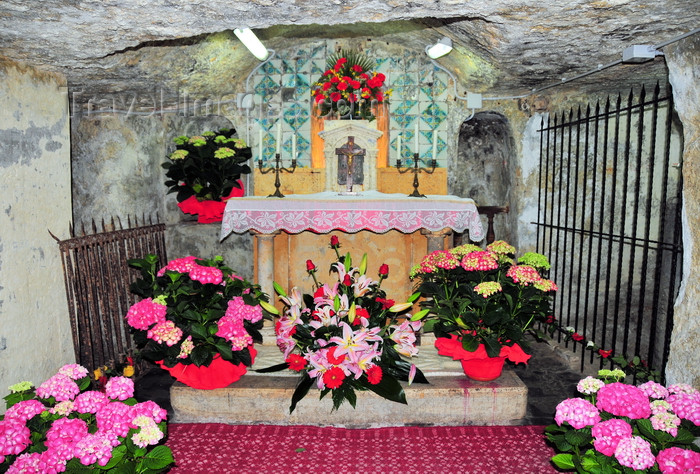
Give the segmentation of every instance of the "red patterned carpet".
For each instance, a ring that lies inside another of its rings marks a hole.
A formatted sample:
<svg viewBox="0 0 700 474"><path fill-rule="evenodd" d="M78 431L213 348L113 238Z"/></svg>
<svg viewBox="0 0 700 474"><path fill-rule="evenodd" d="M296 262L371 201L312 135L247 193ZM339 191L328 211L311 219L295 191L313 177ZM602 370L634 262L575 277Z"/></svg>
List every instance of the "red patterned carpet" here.
<svg viewBox="0 0 700 474"><path fill-rule="evenodd" d="M174 474L193 473L217 474L222 473L402 473L498 473L544 473L557 472L548 461L555 453L544 441L543 426L392 427L361 430L304 426L295 426L200 424L170 424L167 445L171 447L177 464L170 472Z"/></svg>

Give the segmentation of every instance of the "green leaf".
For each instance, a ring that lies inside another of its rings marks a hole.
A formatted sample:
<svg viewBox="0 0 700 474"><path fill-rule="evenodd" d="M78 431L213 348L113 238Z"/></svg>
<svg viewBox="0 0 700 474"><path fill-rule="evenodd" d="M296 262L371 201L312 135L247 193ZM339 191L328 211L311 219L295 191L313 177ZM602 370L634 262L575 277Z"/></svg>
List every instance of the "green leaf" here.
<svg viewBox="0 0 700 474"><path fill-rule="evenodd" d="M405 393L401 385L396 378L385 372L379 384L374 385L368 383L367 388L384 398L398 403L407 404Z"/></svg>
<svg viewBox="0 0 700 474"><path fill-rule="evenodd" d="M112 456L110 460L103 468L106 469L110 469L114 467L121 462L123 458L126 454L127 450L126 446L123 444L116 446L112 451Z"/></svg>
<svg viewBox="0 0 700 474"><path fill-rule="evenodd" d="M287 363L282 363L280 364L275 365L268 367L254 370L254 372L263 373L267 373L280 371L288 368L289 367Z"/></svg>
<svg viewBox="0 0 700 474"><path fill-rule="evenodd" d="M421 296L421 292L414 292L407 300L407 302L413 303L414 302Z"/></svg>
<svg viewBox="0 0 700 474"><path fill-rule="evenodd" d="M571 470L575 468L573 460L573 455L566 453L561 453L552 457L552 462L559 468L565 470Z"/></svg>
<svg viewBox="0 0 700 474"><path fill-rule="evenodd" d="M592 441L592 437L586 431L582 430L570 430L565 433L565 438L567 442L573 446L578 447L584 446Z"/></svg>
<svg viewBox="0 0 700 474"><path fill-rule="evenodd" d="M149 452L146 455L139 464L150 470L161 470L174 462L174 458L171 449L164 445L158 445Z"/></svg>
<svg viewBox="0 0 700 474"><path fill-rule="evenodd" d="M306 395L313 384L313 380L309 376L307 373L304 373L301 378L298 384L292 397L292 401L290 407L290 415L294 410L298 402L302 400Z"/></svg>

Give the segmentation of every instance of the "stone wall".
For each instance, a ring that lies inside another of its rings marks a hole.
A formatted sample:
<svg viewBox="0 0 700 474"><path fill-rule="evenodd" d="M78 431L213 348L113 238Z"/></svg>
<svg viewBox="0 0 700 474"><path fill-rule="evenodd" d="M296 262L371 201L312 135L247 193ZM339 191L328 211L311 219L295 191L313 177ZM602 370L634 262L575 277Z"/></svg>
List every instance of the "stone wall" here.
<svg viewBox="0 0 700 474"><path fill-rule="evenodd" d="M666 370L667 380L671 383L691 383L695 388L700 388L700 352L697 347L700 342L700 287L697 283L700 277L700 255L694 253L700 233L700 115L697 104L700 103L700 87L698 81L700 74L700 37L695 35L664 49L669 67L669 78L673 87L676 110L683 124L684 140L683 169L684 201L683 238L684 252L682 285L675 307L674 322L669 359Z"/></svg>
<svg viewBox="0 0 700 474"><path fill-rule="evenodd" d="M0 219L0 393L4 396L9 385L25 380L41 383L63 364L73 362L74 358L59 246L49 234L49 230L59 235L67 229L71 216L69 119L67 95L64 78L39 72L31 68L0 58L0 187L3 191ZM0 407L0 413L4 411L4 402Z"/></svg>

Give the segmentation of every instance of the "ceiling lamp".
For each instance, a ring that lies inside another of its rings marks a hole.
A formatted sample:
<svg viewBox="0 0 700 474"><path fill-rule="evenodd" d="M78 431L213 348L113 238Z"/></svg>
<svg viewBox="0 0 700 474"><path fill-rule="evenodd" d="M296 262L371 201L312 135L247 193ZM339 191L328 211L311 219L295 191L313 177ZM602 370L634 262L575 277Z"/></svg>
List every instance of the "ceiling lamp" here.
<svg viewBox="0 0 700 474"><path fill-rule="evenodd" d="M255 57L261 61L267 60L268 55L268 51L266 48L253 32L248 28L244 28L240 29L234 29L234 33L239 39Z"/></svg>
<svg viewBox="0 0 700 474"><path fill-rule="evenodd" d="M432 59L436 59L441 57L451 52L453 48L451 39L447 37L443 37L435 44L431 46L426 49L426 54Z"/></svg>

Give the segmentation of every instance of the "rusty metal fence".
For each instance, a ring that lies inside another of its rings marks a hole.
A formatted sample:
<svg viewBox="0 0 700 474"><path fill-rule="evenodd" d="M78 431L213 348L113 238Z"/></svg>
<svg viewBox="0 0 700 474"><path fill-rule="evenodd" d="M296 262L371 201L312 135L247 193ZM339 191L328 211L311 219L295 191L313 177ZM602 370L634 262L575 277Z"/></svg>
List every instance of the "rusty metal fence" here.
<svg viewBox="0 0 700 474"><path fill-rule="evenodd" d="M682 202L682 132L674 115L671 92L657 85L649 96L643 87L638 93L610 98L605 102L552 116L541 123L538 235L538 251L548 255L552 264L551 276L560 286L554 306L562 327L570 327L600 348L628 357L638 356L642 362L663 373L667 358L673 321L673 308L681 276L682 250L681 212ZM603 365L591 355L581 358L581 370L586 362ZM582 347L572 341L574 351Z"/></svg>
<svg viewBox="0 0 700 474"><path fill-rule="evenodd" d="M141 258L150 253L158 255L164 266L166 261L165 236L165 224L153 222L150 218L147 225L145 216L141 219L128 217L126 230L122 225L121 220L112 218L110 223L101 222L101 232L94 221L88 232L82 224L80 235L70 226L71 239L61 240L51 234L58 243L62 259L76 362L91 370L103 366L123 362L127 355L132 355L135 348L124 318L129 307L136 302L136 297L129 291L130 283L140 276L138 271L129 267L127 261L133 258Z"/></svg>

